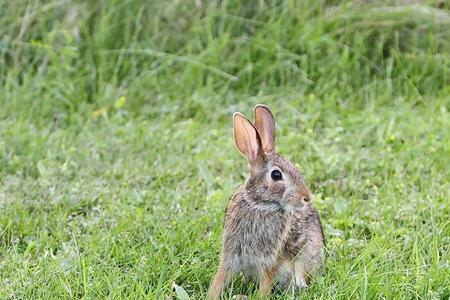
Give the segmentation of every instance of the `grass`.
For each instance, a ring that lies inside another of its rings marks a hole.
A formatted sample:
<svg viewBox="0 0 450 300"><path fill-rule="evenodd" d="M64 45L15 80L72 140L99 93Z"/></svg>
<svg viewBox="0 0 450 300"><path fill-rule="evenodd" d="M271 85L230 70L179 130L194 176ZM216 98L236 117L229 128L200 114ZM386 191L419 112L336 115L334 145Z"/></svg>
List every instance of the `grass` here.
<svg viewBox="0 0 450 300"><path fill-rule="evenodd" d="M52 1L0 1L0 299L71 299L75 298L142 299L172 299L203 299L217 264L224 213L228 197L246 179L246 161L236 152L231 136L231 114L238 110L250 116L254 103L269 104L276 116L278 150L300 167L314 194L314 203L320 212L327 241L327 255L324 277L316 279L308 290L297 293L296 299L450 299L450 7L447 2L421 1L417 3L348 1L283 1L248 3L241 1L80 1L64 0ZM255 294L239 277L226 291L225 298L240 293ZM289 295L278 294L275 299L290 299Z"/></svg>

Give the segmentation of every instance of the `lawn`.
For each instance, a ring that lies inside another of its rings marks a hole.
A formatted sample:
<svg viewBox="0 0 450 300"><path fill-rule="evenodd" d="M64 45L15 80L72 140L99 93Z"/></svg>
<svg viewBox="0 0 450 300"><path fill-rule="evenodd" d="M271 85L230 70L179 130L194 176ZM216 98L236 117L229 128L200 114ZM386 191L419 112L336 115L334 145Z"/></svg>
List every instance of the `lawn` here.
<svg viewBox="0 0 450 300"><path fill-rule="evenodd" d="M325 276L315 279L307 290L298 292L294 299L450 299L450 4L445 1L197 1L127 1L20 0L0 2L0 299L203 299L217 266L225 207L231 194L247 177L247 161L237 152L232 137L232 112L239 111L250 117L255 103L266 103L275 114L278 152L298 165L314 195L313 203L320 213L326 239ZM246 293L257 299L255 288L238 277L225 292L224 298ZM273 299L292 299L292 295L276 293Z"/></svg>

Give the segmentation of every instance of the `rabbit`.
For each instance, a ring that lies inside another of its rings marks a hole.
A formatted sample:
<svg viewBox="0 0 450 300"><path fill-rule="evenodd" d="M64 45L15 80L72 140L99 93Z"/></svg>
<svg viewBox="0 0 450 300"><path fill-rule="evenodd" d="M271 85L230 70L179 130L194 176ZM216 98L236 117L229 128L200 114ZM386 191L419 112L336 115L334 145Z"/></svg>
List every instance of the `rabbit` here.
<svg viewBox="0 0 450 300"><path fill-rule="evenodd" d="M238 149L248 160L250 173L245 182L230 199L226 210L221 254L219 266L208 292L208 300L218 299L227 283L239 272L243 272L246 277L258 282L260 295L270 295L273 283L277 281L282 288L293 290L307 287L312 276L322 274L324 243L324 237L319 216L311 204L312 196L301 174L293 164L279 155L275 150L275 121L272 113L267 106L259 104L254 107L255 120L253 124L238 111L233 114L234 141Z"/></svg>

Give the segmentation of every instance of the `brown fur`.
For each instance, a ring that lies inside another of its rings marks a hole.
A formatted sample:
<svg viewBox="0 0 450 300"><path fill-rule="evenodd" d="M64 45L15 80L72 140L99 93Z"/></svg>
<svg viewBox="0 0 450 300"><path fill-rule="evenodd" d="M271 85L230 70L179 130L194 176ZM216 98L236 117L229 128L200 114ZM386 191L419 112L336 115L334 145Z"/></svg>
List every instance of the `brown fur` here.
<svg viewBox="0 0 450 300"><path fill-rule="evenodd" d="M247 124L242 115L238 114L239 122L235 124L235 140L240 151L250 160L250 175L243 186L239 188L230 200L226 212L221 255L219 268L208 293L208 299L217 299L227 283L236 273L243 271L246 277L259 281L260 294L269 294L274 280L278 277L281 285L285 288L298 288L305 287L313 275L321 273L324 240L319 216L311 204L311 194L302 176L292 163L278 155L273 148L275 142L273 117L266 106L257 106L254 113L260 113L258 120L262 130L267 130L264 136L265 144L270 148L263 149L259 135L251 123ZM283 180L272 180L271 172L276 169L283 173ZM245 130L237 127L244 125ZM258 153L256 158L253 153Z"/></svg>

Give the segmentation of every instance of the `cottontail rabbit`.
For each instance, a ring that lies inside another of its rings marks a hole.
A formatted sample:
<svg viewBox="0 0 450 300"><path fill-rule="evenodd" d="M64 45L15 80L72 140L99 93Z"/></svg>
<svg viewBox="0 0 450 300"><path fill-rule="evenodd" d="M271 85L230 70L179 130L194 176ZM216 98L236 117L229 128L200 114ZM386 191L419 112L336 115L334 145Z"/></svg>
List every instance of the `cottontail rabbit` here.
<svg viewBox="0 0 450 300"><path fill-rule="evenodd" d="M311 204L311 194L301 174L291 162L281 157L275 150L275 124L273 115L266 105L256 105L254 109L255 119L254 125L240 113L236 112L233 116L234 138L237 147L242 154L246 156L249 162L250 173L244 185L237 190L229 202L226 213L220 262L218 269L208 293L208 299L218 299L227 282L238 272L243 271L246 277L255 280L259 283L259 290L262 295L270 295L272 284L276 278L282 287L292 289L306 287L312 275L321 274L324 239L319 216Z"/></svg>

